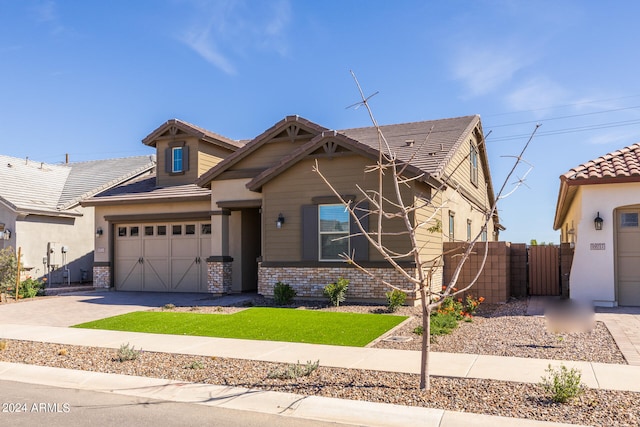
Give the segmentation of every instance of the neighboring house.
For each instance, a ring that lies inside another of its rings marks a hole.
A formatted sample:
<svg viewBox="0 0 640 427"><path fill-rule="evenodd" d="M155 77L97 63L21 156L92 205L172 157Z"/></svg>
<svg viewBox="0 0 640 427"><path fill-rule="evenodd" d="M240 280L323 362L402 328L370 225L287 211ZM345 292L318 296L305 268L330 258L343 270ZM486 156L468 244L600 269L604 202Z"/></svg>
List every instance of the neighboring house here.
<svg viewBox="0 0 640 427"><path fill-rule="evenodd" d="M0 156L0 238L0 248L9 247L20 249L22 266L28 274L38 278L47 277L52 284L70 282L90 281L93 258L95 229L93 208L80 206L81 200L109 188L148 173L155 168L155 159L151 156L143 156L52 165L27 159Z"/></svg>
<svg viewBox="0 0 640 427"><path fill-rule="evenodd" d="M95 237L96 252L93 267L94 287L127 291L216 292L211 287L207 269L207 261L212 253L212 241L219 241L222 237L211 230L211 190L195 185L195 181L203 174L239 148L242 144L185 122L174 119L166 122L141 141L146 145L155 148L159 167L151 174L101 193L83 202L83 206L95 208L96 225L103 233Z"/></svg>
<svg viewBox="0 0 640 427"><path fill-rule="evenodd" d="M574 257L569 280L570 298L591 303L600 306L640 306L640 144L634 144L578 166L560 176L560 187L553 228L561 231L561 242L574 245Z"/></svg>
<svg viewBox="0 0 640 427"><path fill-rule="evenodd" d="M378 133L374 127L334 131L297 116L288 116L229 156L199 178L197 184L211 190L212 255L209 259L209 292L224 293L257 290L261 295L272 296L274 285L279 281L290 284L300 297L322 298L323 287L343 276L351 281L348 294L351 300L384 300L389 289L340 259L339 254L345 252L353 253L356 260L371 271L409 291L409 300L415 300L417 296L401 275L395 272L361 235L335 241L358 230L329 188L312 169L315 161L340 194L364 209L368 207L357 187L377 190L377 174L364 171L378 160ZM420 209L412 220L416 222L432 216L441 223L442 232L429 232L425 226L419 230L418 240L425 259L442 254L442 240L468 240L480 232L487 212L494 199L485 145L479 115L456 118L382 126L382 131L401 161L411 161L405 176L418 178L402 186L404 201L432 200L439 210ZM407 253L410 249L408 238L396 233L404 229L400 220L385 221L385 230L392 234L384 237L386 246L398 253ZM497 240L501 227L496 214L490 220L482 239ZM441 287L442 267L438 264L433 287ZM414 275L416 267L409 258L401 264ZM373 217L363 217L363 226L373 229ZM385 173L386 187L390 191L390 173Z"/></svg>

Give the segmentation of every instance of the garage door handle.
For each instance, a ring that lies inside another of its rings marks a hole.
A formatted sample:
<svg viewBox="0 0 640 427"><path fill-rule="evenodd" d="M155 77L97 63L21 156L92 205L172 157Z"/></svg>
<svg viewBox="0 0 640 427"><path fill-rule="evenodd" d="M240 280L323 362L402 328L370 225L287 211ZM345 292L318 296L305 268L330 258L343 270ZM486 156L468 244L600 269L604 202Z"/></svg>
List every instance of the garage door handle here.
<svg viewBox="0 0 640 427"><path fill-rule="evenodd" d="M199 263L200 265L201 261L200 257L196 257L195 261L198 265Z"/></svg>
<svg viewBox="0 0 640 427"><path fill-rule="evenodd" d="M138 260L139 265L140 264L143 264L143 259L141 256Z"/></svg>

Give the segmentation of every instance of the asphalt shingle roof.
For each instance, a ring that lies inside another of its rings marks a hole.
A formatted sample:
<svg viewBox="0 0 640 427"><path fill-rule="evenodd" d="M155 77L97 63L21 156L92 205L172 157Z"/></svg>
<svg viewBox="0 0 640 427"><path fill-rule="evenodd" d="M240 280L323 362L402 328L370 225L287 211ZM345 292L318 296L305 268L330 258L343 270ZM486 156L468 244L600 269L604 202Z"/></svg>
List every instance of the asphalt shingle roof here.
<svg viewBox="0 0 640 427"><path fill-rule="evenodd" d="M466 135L466 131L476 125L479 120L479 116L466 116L462 117L379 126L392 151L396 153L398 159L404 162L409 162L416 168L433 176L439 176L446 165L446 161L461 142L460 138ZM377 150L379 149L378 132L375 127L365 127L363 128L340 130L339 133ZM418 146L420 150L416 153Z"/></svg>
<svg viewBox="0 0 640 427"><path fill-rule="evenodd" d="M0 155L0 201L15 211L35 212L55 214L59 214L72 209L76 207L80 200L153 168L155 164L155 156L139 156L126 158L101 160L57 165Z"/></svg>

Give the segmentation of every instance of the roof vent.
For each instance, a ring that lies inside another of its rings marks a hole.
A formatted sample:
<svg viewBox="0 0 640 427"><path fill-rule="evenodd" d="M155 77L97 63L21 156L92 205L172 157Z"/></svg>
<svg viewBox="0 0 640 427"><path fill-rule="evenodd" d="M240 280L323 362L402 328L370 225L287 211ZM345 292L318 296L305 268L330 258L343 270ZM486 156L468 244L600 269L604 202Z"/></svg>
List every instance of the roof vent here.
<svg viewBox="0 0 640 427"><path fill-rule="evenodd" d="M412 147L414 145L415 141L416 140L410 139L409 139L405 140L406 147L407 146Z"/></svg>

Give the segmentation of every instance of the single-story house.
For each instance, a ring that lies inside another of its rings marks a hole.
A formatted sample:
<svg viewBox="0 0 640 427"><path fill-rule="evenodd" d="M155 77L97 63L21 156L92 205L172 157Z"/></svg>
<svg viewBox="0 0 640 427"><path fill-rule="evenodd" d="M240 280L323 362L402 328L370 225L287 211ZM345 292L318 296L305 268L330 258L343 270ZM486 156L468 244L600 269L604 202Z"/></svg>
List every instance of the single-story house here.
<svg viewBox="0 0 640 427"><path fill-rule="evenodd" d="M235 141L176 119L168 121L144 139L143 143L156 148L159 168L154 176L126 184L97 195L82 204L95 207L96 224L106 231L95 239L94 285L122 290L189 291L217 294L254 291L269 297L273 295L273 286L279 281L290 284L300 297L321 298L324 286L342 277L350 279L349 298L353 300L383 301L388 290L339 258L343 251L354 253L358 262L401 287L407 288L407 284L360 235L335 241L355 231L355 225L330 189L312 169L316 161L341 195L366 209L357 186L367 189L377 188L377 177L364 171L378 160L378 135L375 127L334 131L297 116L288 116L250 141ZM401 161L410 162L405 175L417 178L401 188L406 201L431 200L442 209L424 208L417 211L412 220L419 221L431 215L442 224L439 231L420 230L419 241L424 255L435 256L442 254L442 241L469 240L479 233L494 198L482 128L479 115L456 118L382 126L382 131ZM391 235L385 238L387 247L400 253L409 251L407 236ZM496 214L491 217L483 239L496 240L501 227ZM393 234L403 226L399 221L388 220L385 229ZM438 264L433 287L440 287L442 267ZM416 269L410 258L401 263L407 270Z"/></svg>
<svg viewBox="0 0 640 427"><path fill-rule="evenodd" d="M47 277L52 284L71 282L90 281L93 261L95 227L93 208L80 206L81 200L131 179L147 174L155 168L155 158L151 156L140 156L124 158L60 164L52 164L0 155L0 248L10 247L21 250L21 261L27 275L40 278Z"/></svg>
<svg viewBox="0 0 640 427"><path fill-rule="evenodd" d="M571 299L592 303L598 306L640 306L640 144L636 143L580 165L560 176L560 186L553 228L561 231L561 242L573 244L574 248L574 257L569 278L569 293Z"/></svg>

